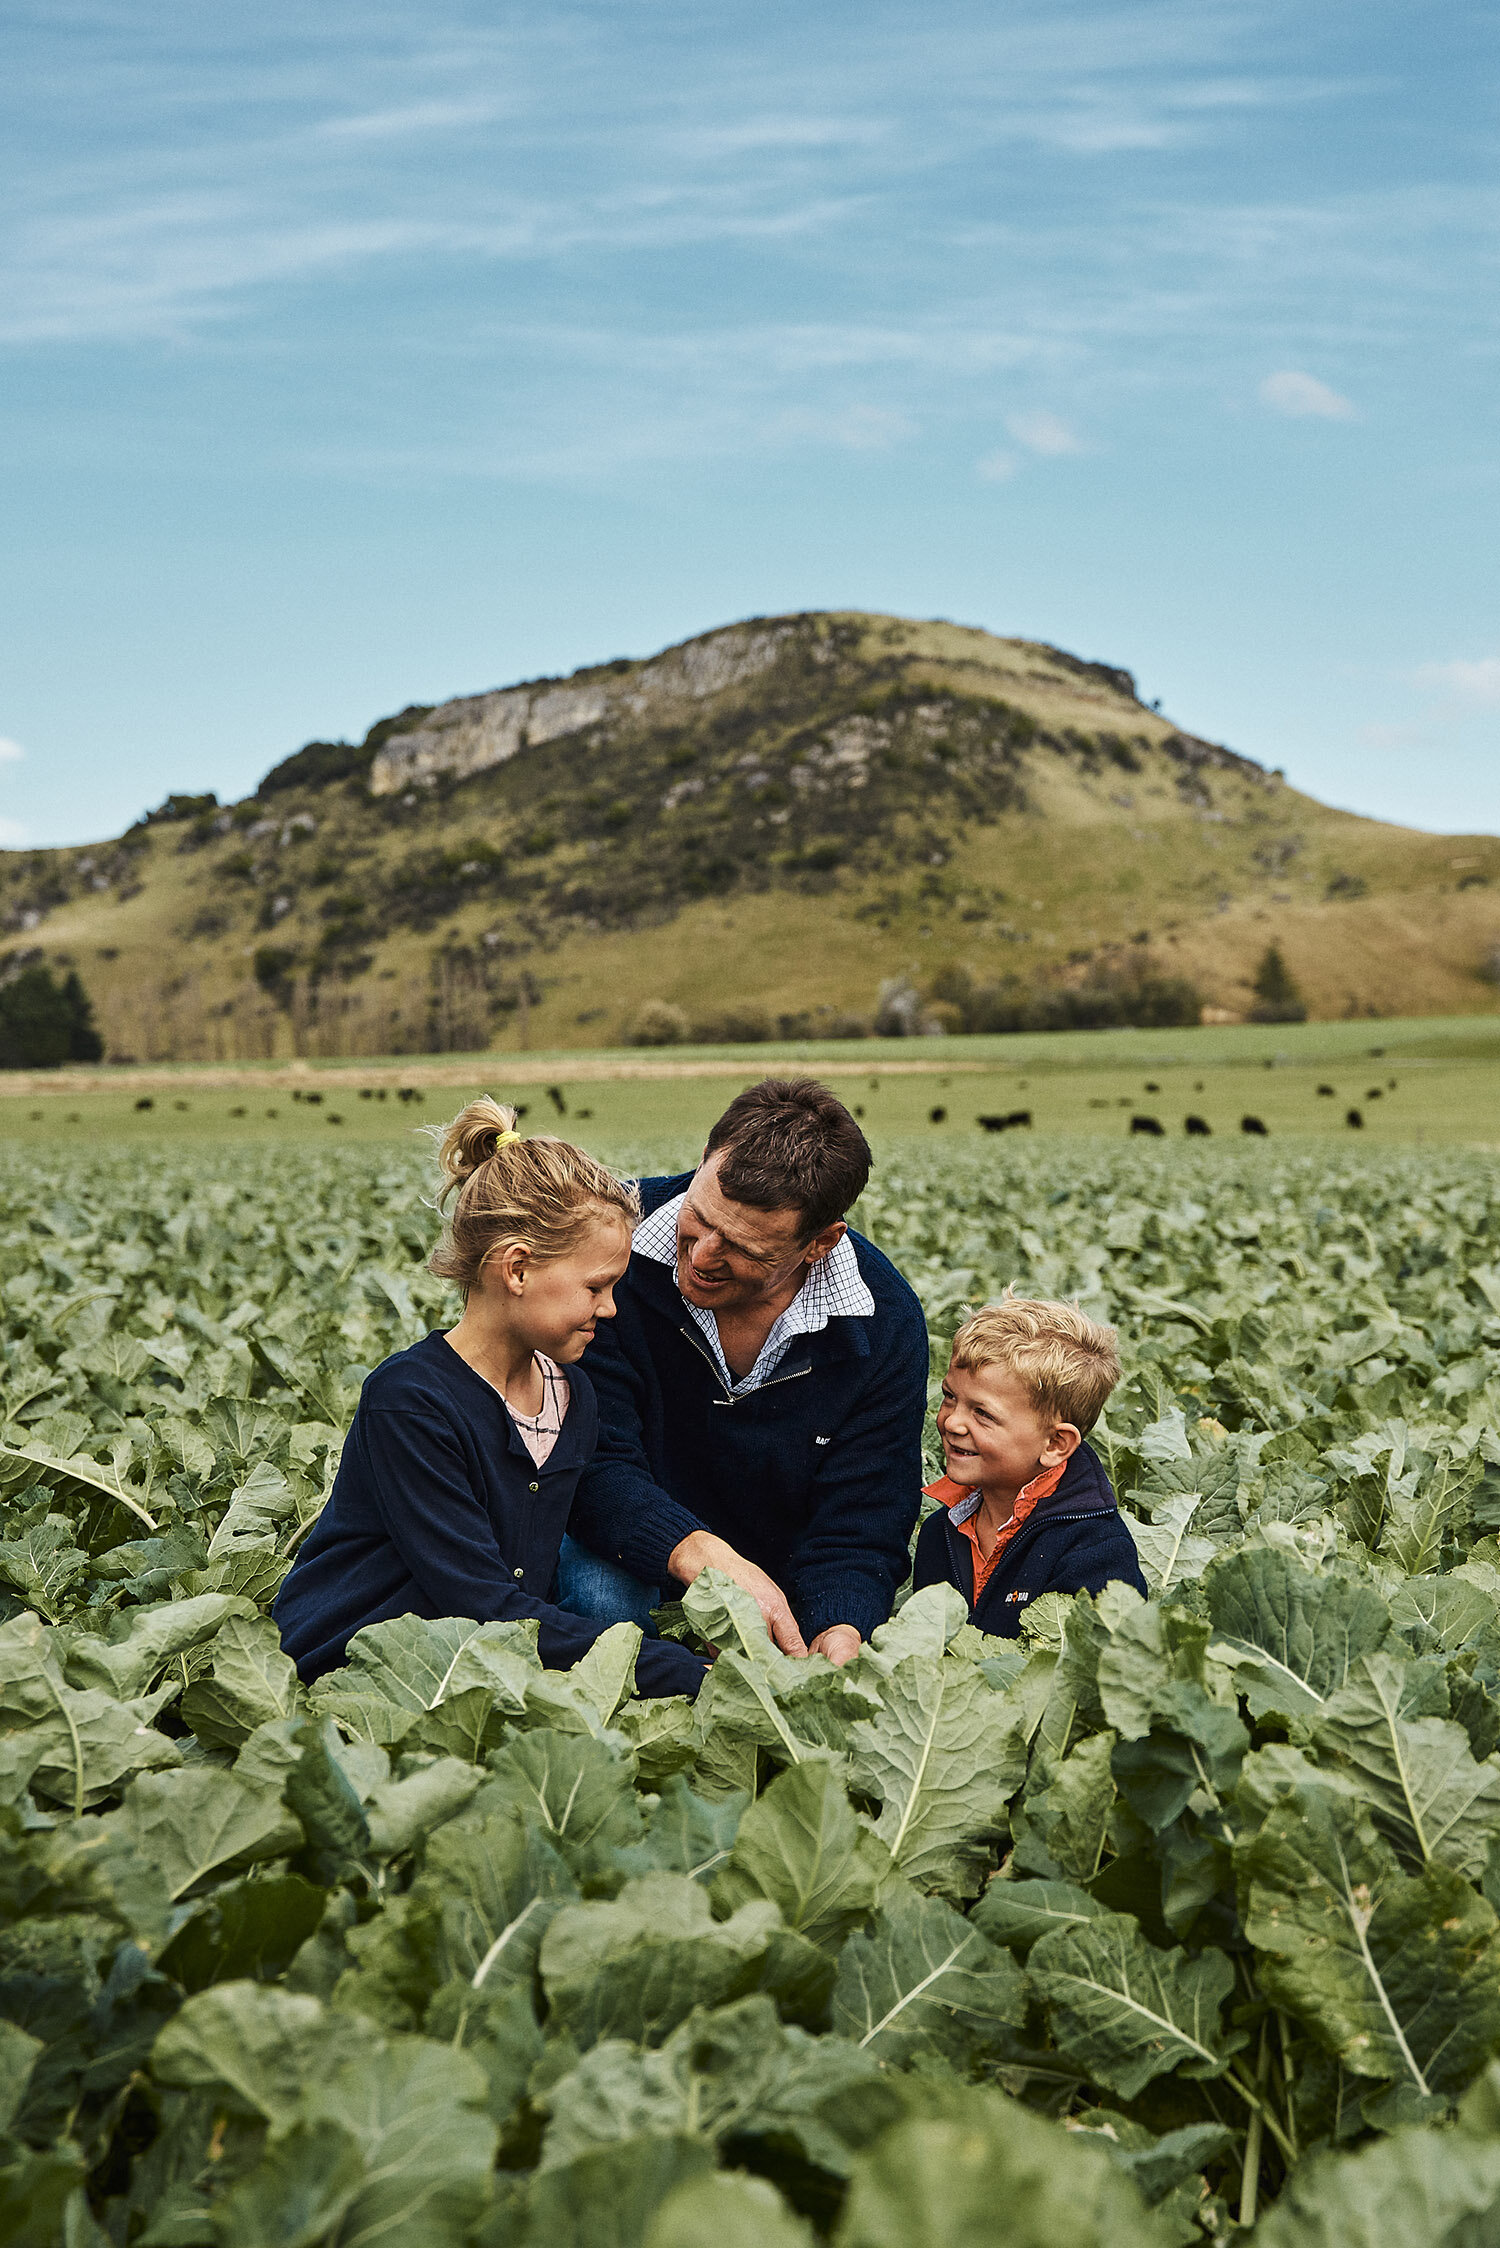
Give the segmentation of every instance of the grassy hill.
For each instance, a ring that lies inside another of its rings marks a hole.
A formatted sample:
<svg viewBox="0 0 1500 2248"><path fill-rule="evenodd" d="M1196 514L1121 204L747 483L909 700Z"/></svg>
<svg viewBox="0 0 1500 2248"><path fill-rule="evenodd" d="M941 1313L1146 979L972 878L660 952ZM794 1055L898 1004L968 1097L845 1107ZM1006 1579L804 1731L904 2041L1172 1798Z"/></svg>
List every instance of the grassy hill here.
<svg viewBox="0 0 1500 2248"><path fill-rule="evenodd" d="M833 1036L868 1025L883 978L910 977L954 1027L986 1027L984 1009L1141 979L1194 984L1214 1020L1245 1015L1255 963L1274 937L1318 1017L1494 1012L1498 993L1484 975L1500 936L1500 838L1438 838L1335 812L1138 702L1129 673L965 627L856 614L810 614L736 624L641 663L615 663L384 719L360 745L309 743L236 806L177 796L117 841L78 850L0 853L0 926L7 955L76 966L95 999L111 1056L153 1060L612 1045L646 1001L678 1007L700 1037Z"/></svg>

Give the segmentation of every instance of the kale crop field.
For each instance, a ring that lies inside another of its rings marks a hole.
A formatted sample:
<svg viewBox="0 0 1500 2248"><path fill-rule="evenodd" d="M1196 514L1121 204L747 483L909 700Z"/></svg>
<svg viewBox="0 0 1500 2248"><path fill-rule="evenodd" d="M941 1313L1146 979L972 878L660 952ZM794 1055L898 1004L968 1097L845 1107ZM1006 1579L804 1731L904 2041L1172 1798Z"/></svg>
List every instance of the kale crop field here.
<svg viewBox="0 0 1500 2248"><path fill-rule="evenodd" d="M633 1699L634 1627L619 1626L572 1673L543 1672L526 1628L403 1619L361 1634L344 1669L302 1690L265 1610L329 1487L364 1371L450 1314L451 1297L421 1269L435 1229L416 1155L362 1143L0 1154L0 1884L0 2238L44 2248L753 2248L1177 2248L1249 2228L1270 2248L1476 2248L1500 2234L1500 1175L1473 1150L1022 1141L888 1142L859 1220L905 1268L927 1305L937 1369L963 1309L1014 1282L1119 1321L1128 1373L1099 1432L1154 1591L1041 1602L1016 1643L981 1637L941 1588L911 1599L849 1669L780 1657L727 1581L699 1580L679 1625L720 1649L699 1703Z"/></svg>

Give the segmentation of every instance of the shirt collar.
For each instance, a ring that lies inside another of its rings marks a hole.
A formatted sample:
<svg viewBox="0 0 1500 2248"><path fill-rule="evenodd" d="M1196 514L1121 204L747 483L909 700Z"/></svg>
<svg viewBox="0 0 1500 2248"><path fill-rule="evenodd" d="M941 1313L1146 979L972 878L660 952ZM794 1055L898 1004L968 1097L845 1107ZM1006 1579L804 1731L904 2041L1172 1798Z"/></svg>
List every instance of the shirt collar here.
<svg viewBox="0 0 1500 2248"><path fill-rule="evenodd" d="M957 1528L963 1527L978 1510L982 1497L981 1487L961 1485L946 1476L924 1489L924 1495L937 1498L944 1503L950 1522ZM1025 1485L1015 1499L1015 1513L1052 1495L1058 1487L1066 1470L1067 1461L1054 1468L1042 1470Z"/></svg>
<svg viewBox="0 0 1500 2248"><path fill-rule="evenodd" d="M829 1256L810 1267L796 1296L778 1317L771 1333L780 1341L797 1334L821 1331L832 1317L873 1317L875 1301L861 1274L852 1238L845 1232ZM644 1219L633 1234L634 1252L675 1271L677 1219L686 1197L686 1190Z"/></svg>

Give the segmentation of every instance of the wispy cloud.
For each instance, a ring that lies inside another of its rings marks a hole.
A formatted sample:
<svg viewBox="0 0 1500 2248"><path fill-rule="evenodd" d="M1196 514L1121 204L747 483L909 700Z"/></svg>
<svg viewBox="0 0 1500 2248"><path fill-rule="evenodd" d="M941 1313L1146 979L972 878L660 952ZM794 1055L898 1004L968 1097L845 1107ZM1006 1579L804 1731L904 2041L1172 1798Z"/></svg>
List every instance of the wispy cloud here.
<svg viewBox="0 0 1500 2248"><path fill-rule="evenodd" d="M21 744L10 738L0 736L0 763L14 762L24 757L25 751Z"/></svg>
<svg viewBox="0 0 1500 2248"><path fill-rule="evenodd" d="M1076 455L1084 450L1082 442L1068 423L1050 410L1033 410L1007 416L1006 427L1013 440L1040 457L1055 458Z"/></svg>
<svg viewBox="0 0 1500 2248"><path fill-rule="evenodd" d="M1014 454L1001 450L996 450L981 457L976 466L976 473L983 482L1009 482L1017 473L1020 463Z"/></svg>
<svg viewBox="0 0 1500 2248"><path fill-rule="evenodd" d="M316 130L327 140L349 142L360 141L389 142L434 133L456 131L490 122L501 112L493 99L470 100L438 100L328 118Z"/></svg>
<svg viewBox="0 0 1500 2248"><path fill-rule="evenodd" d="M1356 409L1352 402L1316 377L1301 370L1285 370L1270 374L1260 385L1259 394L1263 402L1287 417L1347 421L1356 418Z"/></svg>
<svg viewBox="0 0 1500 2248"><path fill-rule="evenodd" d="M24 846L29 840L30 832L23 823L7 818L0 818L0 847L13 848Z"/></svg>
<svg viewBox="0 0 1500 2248"><path fill-rule="evenodd" d="M1415 676L1419 684L1445 694L1457 705L1468 711L1500 708L1500 657L1487 657L1469 660L1461 659L1424 665L1418 668Z"/></svg>
<svg viewBox="0 0 1500 2248"><path fill-rule="evenodd" d="M794 406L777 418L771 434L806 439L857 451L884 450L914 433L914 426L905 415L872 405L855 404L843 409L821 410Z"/></svg>

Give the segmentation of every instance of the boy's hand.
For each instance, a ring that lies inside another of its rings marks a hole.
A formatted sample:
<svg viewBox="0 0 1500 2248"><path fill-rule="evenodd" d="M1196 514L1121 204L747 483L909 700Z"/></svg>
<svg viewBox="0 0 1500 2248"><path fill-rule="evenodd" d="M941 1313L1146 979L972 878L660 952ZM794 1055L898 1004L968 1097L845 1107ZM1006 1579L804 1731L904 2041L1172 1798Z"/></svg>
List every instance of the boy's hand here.
<svg viewBox="0 0 1500 2248"><path fill-rule="evenodd" d="M678 1543L668 1558L669 1574L684 1584L691 1583L707 1567L717 1568L752 1595L760 1609L772 1641L789 1656L804 1657L809 1651L784 1593L768 1574L737 1552L728 1542L705 1531L696 1531Z"/></svg>
<svg viewBox="0 0 1500 2248"><path fill-rule="evenodd" d="M848 1625L836 1625L827 1628L815 1637L808 1648L811 1654L822 1655L838 1666L842 1666L859 1653L862 1643L861 1636L856 1628Z"/></svg>

